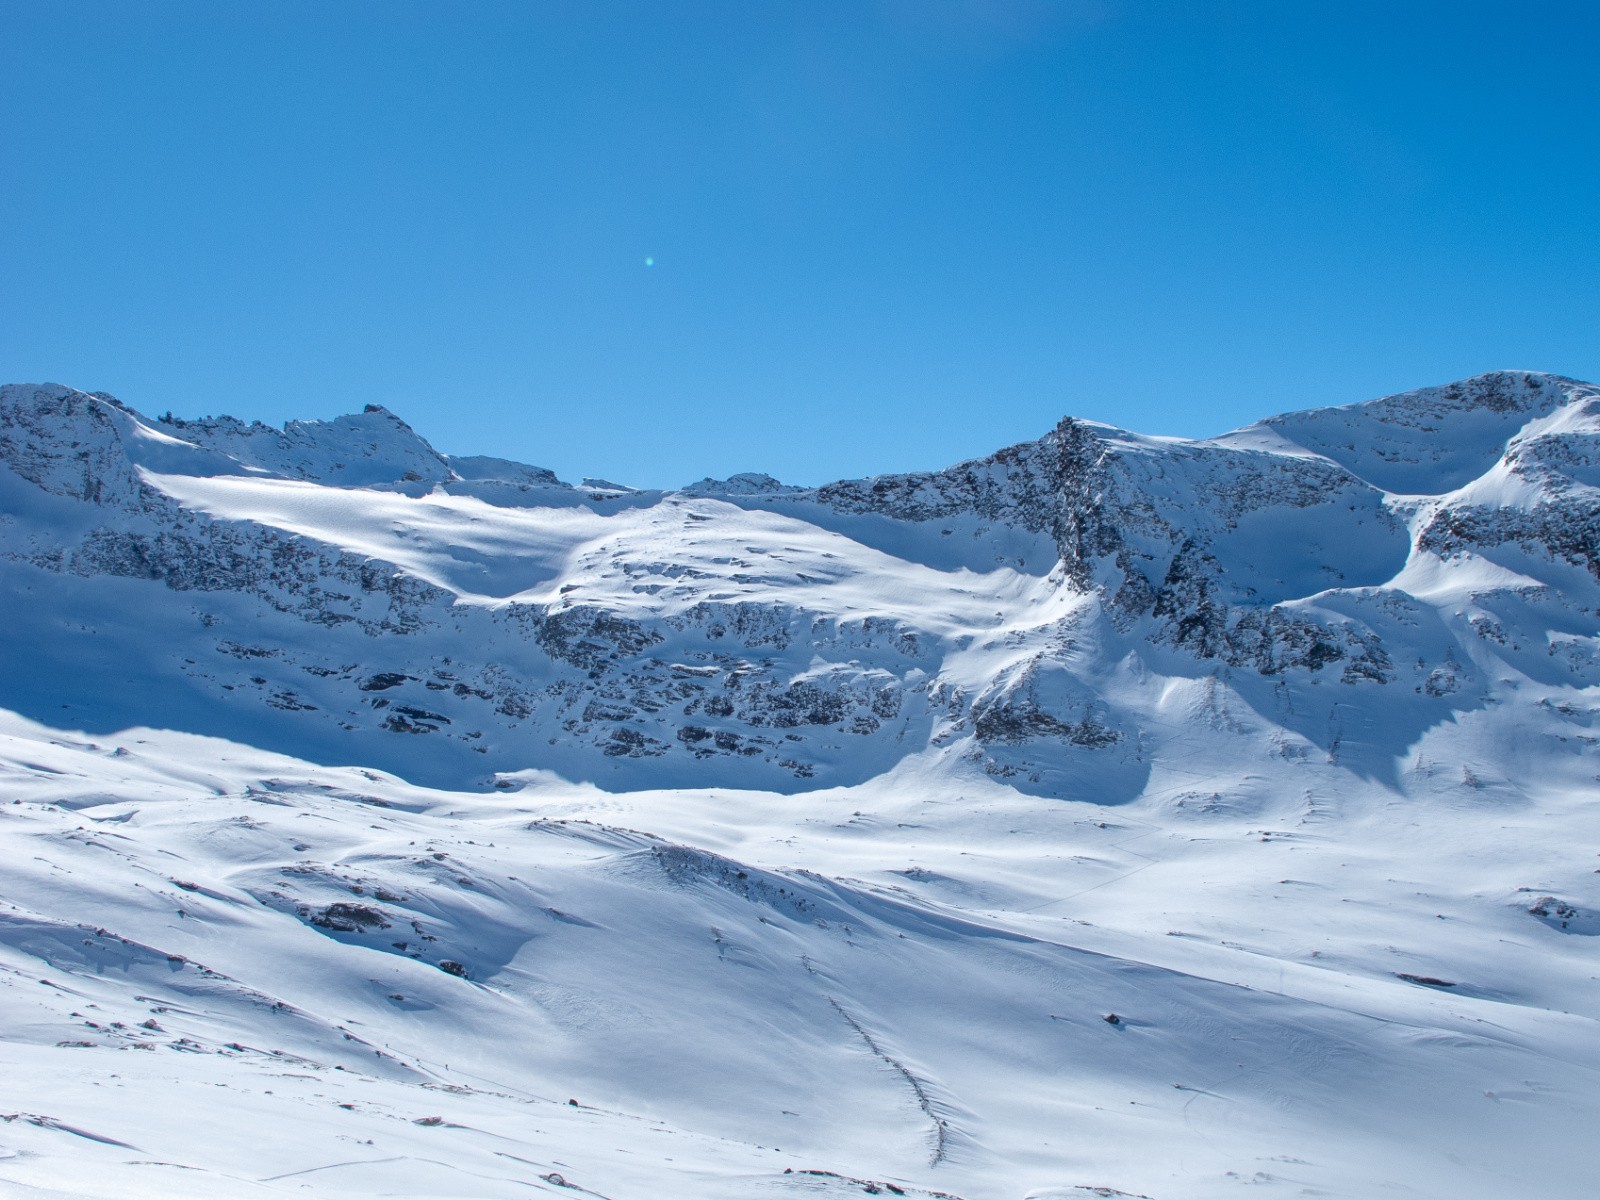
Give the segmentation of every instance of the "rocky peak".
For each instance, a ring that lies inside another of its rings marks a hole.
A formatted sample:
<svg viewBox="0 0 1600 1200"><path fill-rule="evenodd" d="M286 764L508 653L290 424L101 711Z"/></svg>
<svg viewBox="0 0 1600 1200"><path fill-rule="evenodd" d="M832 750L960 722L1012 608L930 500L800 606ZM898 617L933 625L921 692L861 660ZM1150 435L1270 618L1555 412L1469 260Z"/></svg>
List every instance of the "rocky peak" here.
<svg viewBox="0 0 1600 1200"><path fill-rule="evenodd" d="M109 396L85 393L58 383L6 385L0 388L0 461L23 479L50 494L96 504L126 507L136 505L142 485L127 449L124 436L137 421L122 404Z"/></svg>
<svg viewBox="0 0 1600 1200"><path fill-rule="evenodd" d="M260 423L245 424L230 418L162 422L159 427L192 444L228 456L246 471L337 486L374 486L399 483L444 482L453 477L449 463L404 421L379 405L367 405L363 412L324 420L293 420L280 430Z"/></svg>
<svg viewBox="0 0 1600 1200"><path fill-rule="evenodd" d="M1505 453L1509 442L1528 425L1595 391L1591 386L1550 374L1502 371L1341 407L1313 409L1273 417L1218 440L1236 443L1258 443L1276 436L1285 452L1309 452L1333 461L1384 492L1407 495L1439 495L1459 488L1490 471Z"/></svg>
<svg viewBox="0 0 1600 1200"><path fill-rule="evenodd" d="M717 497L780 495L793 495L802 493L805 489L784 484L772 476L764 473L746 472L732 475L726 479L715 479L708 477L680 489L682 495Z"/></svg>
<svg viewBox="0 0 1600 1200"><path fill-rule="evenodd" d="M104 503L138 494L138 467L163 475L264 475L339 486L373 486L450 480L450 465L402 420L376 405L362 413L328 420L292 420L282 429L225 416L189 420L168 415L152 419L107 395L85 393L58 384L8 385L0 391L0 457L28 480L63 495L98 495Z"/></svg>

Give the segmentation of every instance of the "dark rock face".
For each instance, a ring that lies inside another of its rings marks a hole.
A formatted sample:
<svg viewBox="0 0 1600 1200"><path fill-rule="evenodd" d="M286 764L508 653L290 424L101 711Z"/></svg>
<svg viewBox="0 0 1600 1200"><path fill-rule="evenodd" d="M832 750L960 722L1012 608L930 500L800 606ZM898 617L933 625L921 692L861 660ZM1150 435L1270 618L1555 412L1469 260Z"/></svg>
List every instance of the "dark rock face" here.
<svg viewBox="0 0 1600 1200"><path fill-rule="evenodd" d="M103 507L134 509L147 493L122 446L119 427L129 420L120 405L108 397L80 393L64 387L47 385L39 388L6 387L0 397L0 459L21 478L48 494Z"/></svg>
<svg viewBox="0 0 1600 1200"><path fill-rule="evenodd" d="M332 931L365 933L370 931L389 928L391 923L376 909L366 905L346 902L336 902L316 911L308 911L307 920L309 924Z"/></svg>
<svg viewBox="0 0 1600 1200"><path fill-rule="evenodd" d="M552 613L539 621L535 634L536 641L551 657L581 668L595 675L603 673L604 665L619 658L634 656L647 647L662 640L660 635L644 628L636 622L593 607L583 606Z"/></svg>
<svg viewBox="0 0 1600 1200"><path fill-rule="evenodd" d="M1509 547L1528 555L1545 556L1578 566L1600 581L1600 497L1576 497L1562 505L1542 504L1528 511L1478 506L1440 509L1418 535L1418 547L1446 559L1468 553L1481 553Z"/></svg>
<svg viewBox="0 0 1600 1200"><path fill-rule="evenodd" d="M1062 739L1074 745L1101 748L1113 745L1119 740L1119 735L1088 716L1072 724L1027 705L1013 707L995 704L983 710L974 721L975 733L981 742L1019 745L1034 739Z"/></svg>

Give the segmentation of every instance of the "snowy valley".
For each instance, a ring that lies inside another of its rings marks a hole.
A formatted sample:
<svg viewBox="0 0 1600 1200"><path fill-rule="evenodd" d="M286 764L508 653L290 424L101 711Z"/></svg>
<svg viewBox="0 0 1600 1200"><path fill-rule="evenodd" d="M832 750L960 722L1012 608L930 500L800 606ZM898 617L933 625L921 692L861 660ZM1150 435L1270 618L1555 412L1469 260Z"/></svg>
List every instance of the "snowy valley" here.
<svg viewBox="0 0 1600 1200"><path fill-rule="evenodd" d="M1035 441L941 471L797 487L755 474L648 492L491 458L443 456L386 409L284 427L143 416L108 396L51 385L0 388L0 578L6 617L0 692L0 1185L18 1197L835 1197L876 1194L987 1200L1313 1196L1575 1200L1592 1194L1600 1068L1600 388L1554 375L1503 372L1342 408L1292 412L1204 442L1153 437L1069 418Z"/></svg>

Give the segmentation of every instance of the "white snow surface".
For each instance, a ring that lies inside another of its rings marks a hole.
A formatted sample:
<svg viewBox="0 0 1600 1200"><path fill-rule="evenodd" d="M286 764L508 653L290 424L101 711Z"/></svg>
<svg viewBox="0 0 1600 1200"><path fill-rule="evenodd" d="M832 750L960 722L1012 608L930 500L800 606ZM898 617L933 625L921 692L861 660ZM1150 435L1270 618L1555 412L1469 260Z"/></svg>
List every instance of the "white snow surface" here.
<svg viewBox="0 0 1600 1200"><path fill-rule="evenodd" d="M1298 1196L1572 1200L1592 1196L1600 1105L1600 392L1557 376L1507 371L1365 404L1285 415L1210 441L1151 438L1082 422L949 471L795 488L756 473L654 493L494 459L441 456L387 410L286 427L156 419L58 384L0 388L0 863L0 1195L23 1197L841 1197L867 1194L988 1200Z"/></svg>

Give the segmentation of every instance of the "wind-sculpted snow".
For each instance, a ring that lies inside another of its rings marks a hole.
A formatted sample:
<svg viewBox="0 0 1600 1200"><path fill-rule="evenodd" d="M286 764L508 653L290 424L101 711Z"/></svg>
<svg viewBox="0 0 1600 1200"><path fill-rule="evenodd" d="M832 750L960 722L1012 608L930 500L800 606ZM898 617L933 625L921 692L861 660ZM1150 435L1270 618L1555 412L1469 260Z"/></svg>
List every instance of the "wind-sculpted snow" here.
<svg viewBox="0 0 1600 1200"><path fill-rule="evenodd" d="M1068 419L1036 441L943 470L799 488L753 472L657 493L490 458L441 456L387 410L285 427L144 417L112 399L53 385L0 389L0 849L0 1187L23 1197L362 1196L744 1200L873 1194L963 1200L1259 1195L1574 1200L1592 1194L1600 889L1593 811L1600 766L1600 392L1555 376L1502 373L1361 405L1286 415L1205 442L1158 438Z"/></svg>
<svg viewBox="0 0 1600 1200"><path fill-rule="evenodd" d="M606 794L533 771L501 776L487 793L431 791L369 769L317 767L235 744L140 728L96 739L6 717L0 741L0 845L8 864L0 913L1 1184L17 1196L560 1196L573 1189L618 1200L879 1195L976 1199L1113 1193L1165 1198L1397 1194L1445 1200L1587 1196L1595 1101L1594 884L1590 750L1545 758L1537 775L1497 776L1533 738L1593 738L1595 709L1544 710L1515 730L1481 722L1424 736L1397 789L1281 739L1222 685L1199 681L1169 701L1183 736L1152 762L1139 804L1122 808L1030 797L978 771L920 768L804 798L722 788Z"/></svg>

